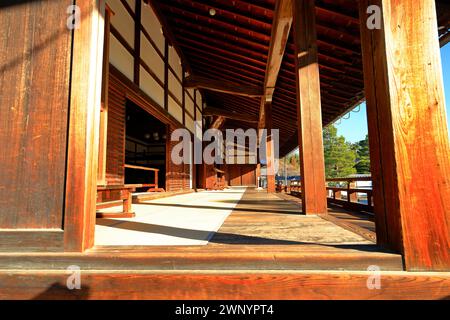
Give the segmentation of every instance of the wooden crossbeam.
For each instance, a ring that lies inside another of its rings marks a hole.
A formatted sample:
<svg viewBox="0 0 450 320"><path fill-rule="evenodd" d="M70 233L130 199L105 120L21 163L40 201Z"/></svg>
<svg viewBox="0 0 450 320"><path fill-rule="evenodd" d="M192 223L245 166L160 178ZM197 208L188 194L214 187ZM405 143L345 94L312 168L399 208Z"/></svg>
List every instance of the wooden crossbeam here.
<svg viewBox="0 0 450 320"><path fill-rule="evenodd" d="M192 88L201 89L201 88L213 91L232 94L237 95L251 97L260 97L264 94L262 88L255 86L243 85L230 82L206 78L207 77L194 76L190 76L185 79L184 84L185 88Z"/></svg>
<svg viewBox="0 0 450 320"><path fill-rule="evenodd" d="M272 28L272 34L266 71L264 90L266 101L271 101L275 88L282 62L285 50L287 45L289 33L292 26L293 16L293 4L292 0L278 0L275 12L274 20Z"/></svg>
<svg viewBox="0 0 450 320"><path fill-rule="evenodd" d="M264 94L261 100L259 123L258 127L262 129L265 125L264 121L266 117L264 115L265 106L266 102L271 102L274 94L275 88L288 40L290 30L292 26L293 18L293 0L277 0L272 28L271 39L265 77Z"/></svg>
<svg viewBox="0 0 450 320"><path fill-rule="evenodd" d="M214 122L211 124L210 129L221 129L223 126L226 120L226 118L221 116L217 116L219 117L215 118Z"/></svg>
<svg viewBox="0 0 450 320"><path fill-rule="evenodd" d="M235 112L209 106L203 110L203 116L221 116L225 118L241 121L245 122L256 123L258 122L258 117L256 116L247 115Z"/></svg>

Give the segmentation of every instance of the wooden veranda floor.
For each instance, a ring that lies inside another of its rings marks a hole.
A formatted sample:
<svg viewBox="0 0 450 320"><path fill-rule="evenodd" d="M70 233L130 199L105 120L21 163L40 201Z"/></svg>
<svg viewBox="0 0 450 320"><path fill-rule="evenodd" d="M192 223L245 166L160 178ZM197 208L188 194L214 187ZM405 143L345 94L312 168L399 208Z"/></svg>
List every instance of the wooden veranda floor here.
<svg viewBox="0 0 450 320"><path fill-rule="evenodd" d="M402 256L381 249L372 242L321 217L301 215L298 201L288 201L282 196L248 189L215 235L210 240L208 245L184 246L98 246L83 253L0 253L0 298L43 299L55 298L74 299L171 299L250 299L354 299L391 298L440 298L449 296L450 274L423 274L403 272ZM82 272L82 290L67 290L67 266L78 266ZM382 273L382 291L375 291L367 288L367 279L373 274L367 270L372 266L378 266ZM349 213L341 211L340 215L347 219ZM201 209L201 204L195 204L196 209ZM188 206L193 204L180 204L178 206ZM226 204L218 203L219 208Z"/></svg>
<svg viewBox="0 0 450 320"><path fill-rule="evenodd" d="M295 245L310 244L333 245L370 245L374 244L368 238L356 233L350 228L345 228L344 223L352 223L350 216L351 213L344 210L330 209L331 218L315 216L305 216L301 214L301 203L291 196L276 194L269 194L264 191L258 191L254 188L247 188L242 198L222 226L210 241L210 245L237 245L241 244L262 245ZM355 229L362 223L369 225L374 223L361 216L355 222Z"/></svg>

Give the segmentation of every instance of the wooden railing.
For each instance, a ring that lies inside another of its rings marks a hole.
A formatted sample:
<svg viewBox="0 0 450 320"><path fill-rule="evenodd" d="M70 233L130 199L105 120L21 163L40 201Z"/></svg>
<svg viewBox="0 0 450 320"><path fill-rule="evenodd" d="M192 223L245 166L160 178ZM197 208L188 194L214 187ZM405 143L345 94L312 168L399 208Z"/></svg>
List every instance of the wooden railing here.
<svg viewBox="0 0 450 320"><path fill-rule="evenodd" d="M125 163L124 167L130 169L146 171L154 172L153 178L152 176L149 177L153 179L153 183L144 184L140 185L144 188L149 188L148 192L156 191L156 192L160 191L158 185L158 179L159 169L152 168L139 166L126 164Z"/></svg>
<svg viewBox="0 0 450 320"><path fill-rule="evenodd" d="M360 188L356 186L357 182L372 181L372 177L363 177L359 178L339 178L327 179L327 191L328 203L331 204L342 206L347 209L357 211L361 211L373 213L373 190L370 188ZM295 196L301 196L302 189L300 180L292 180L289 185L288 192ZM362 200L368 202L366 203L359 202ZM340 185L344 183L344 186Z"/></svg>

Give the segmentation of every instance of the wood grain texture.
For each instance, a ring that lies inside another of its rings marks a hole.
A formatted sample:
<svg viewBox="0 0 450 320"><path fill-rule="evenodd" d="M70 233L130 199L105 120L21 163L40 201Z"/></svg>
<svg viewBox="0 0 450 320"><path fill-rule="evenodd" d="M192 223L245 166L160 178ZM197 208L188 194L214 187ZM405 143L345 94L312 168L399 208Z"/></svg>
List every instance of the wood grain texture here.
<svg viewBox="0 0 450 320"><path fill-rule="evenodd" d="M377 233L380 243L385 243L393 248L403 252L407 270L450 270L450 152L445 115L445 106L435 4L432 0L421 1L419 5L416 1L378 0L380 1L362 1L360 5L362 26L365 26L367 6L371 4L379 5L382 9L383 19L382 30L371 31L366 28L361 28L364 60L364 67L372 169L374 180L374 191L375 211L377 219Z"/></svg>
<svg viewBox="0 0 450 320"><path fill-rule="evenodd" d="M73 1L66 1L38 1L28 2L19 6L6 6L0 10L0 27L2 31L0 37L0 143L2 152L0 154L0 228L9 229L44 229L48 228L62 229L63 213L67 128L69 108L68 104L69 90L71 33L66 26L66 9Z"/></svg>
<svg viewBox="0 0 450 320"><path fill-rule="evenodd" d="M82 13L82 20L79 28L74 30L72 58L70 106L67 159L64 230L65 251L82 251L93 246L94 240L96 202L96 192L98 168L99 135L101 104L103 52L104 30L104 2L102 7L99 0L76 1Z"/></svg>
<svg viewBox="0 0 450 320"><path fill-rule="evenodd" d="M304 214L325 214L327 210L324 157L322 131L322 121L320 76L319 71L315 5L313 0L299 0L294 3L294 18L295 66L297 86L297 110L301 176L302 184L302 205Z"/></svg>
<svg viewBox="0 0 450 320"><path fill-rule="evenodd" d="M63 230L30 230L26 231L20 230L11 230L9 231L4 231L0 232L0 252L60 252L64 250L64 234Z"/></svg>
<svg viewBox="0 0 450 320"><path fill-rule="evenodd" d="M256 165L235 165L227 164L226 168L226 172L227 180L230 186L256 186L257 182L256 169Z"/></svg>
<svg viewBox="0 0 450 320"><path fill-rule="evenodd" d="M364 238L333 223L323 220L316 216L306 216L301 214L301 204L280 198L277 194L259 191L248 187L231 214L224 222L218 231L211 239L209 245L262 245L278 245L280 253L288 249L284 246L299 245L324 245L339 248L351 247L363 249L372 246L373 251L377 249L373 242L365 240ZM197 207L202 208L201 203Z"/></svg>
<svg viewBox="0 0 450 320"><path fill-rule="evenodd" d="M148 299L161 300L172 299L189 300L206 299L237 300L241 299L266 300L270 299L289 300L314 299L320 300L341 299L359 300L382 299L450 299L450 275L394 273L381 274L381 290L371 290L367 289L367 281L371 274L367 273L346 273L332 272L326 273L298 272L230 273L211 272L207 273L153 273L127 272L104 273L94 272L82 272L81 277L82 290L68 290L66 284L68 276L67 272L33 272L13 271L15 272L0 272L0 299Z"/></svg>
<svg viewBox="0 0 450 320"><path fill-rule="evenodd" d="M118 270L163 271L234 270L341 270L366 271L370 265L377 265L384 271L403 271L401 255L381 251L374 245L349 246L295 245L282 246L278 245L261 245L242 244L238 246L230 244L226 245L189 246L175 247L161 246L97 247L87 252L80 254L67 253L61 254L50 253L0 254L0 270L7 270L19 269L24 271L29 270L46 270L50 267L55 270L64 270L70 265L78 265L83 270Z"/></svg>

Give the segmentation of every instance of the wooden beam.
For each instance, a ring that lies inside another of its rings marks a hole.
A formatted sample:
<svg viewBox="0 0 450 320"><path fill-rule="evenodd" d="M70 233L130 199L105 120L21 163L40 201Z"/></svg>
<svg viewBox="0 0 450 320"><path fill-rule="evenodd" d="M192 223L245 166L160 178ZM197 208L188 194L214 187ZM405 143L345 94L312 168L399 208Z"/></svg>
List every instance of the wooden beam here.
<svg viewBox="0 0 450 320"><path fill-rule="evenodd" d="M327 208L324 158L322 128L320 82L315 12L314 0L297 0L294 6L294 33L296 64L298 126L302 192L302 206L304 214L327 214Z"/></svg>
<svg viewBox="0 0 450 320"><path fill-rule="evenodd" d="M277 0L274 14L268 58L265 76L264 88L263 90L264 94L261 100L260 117L258 128L263 129L264 127L264 120L265 118L264 113L265 103L272 101L283 58L286 48L293 19L293 0Z"/></svg>
<svg viewBox="0 0 450 320"><path fill-rule="evenodd" d="M443 47L447 45L450 41L450 32L448 32L448 33L441 37L440 40L440 46Z"/></svg>
<svg viewBox="0 0 450 320"><path fill-rule="evenodd" d="M99 131L101 100L102 67L104 34L104 2L96 0L80 1L78 5L84 14L84 18L79 29L74 30L71 79L70 114L67 157L66 190L64 225L64 233L65 251L74 251L78 252L86 250L94 245L94 237L96 202L96 195L98 164ZM103 8L99 5L103 2Z"/></svg>
<svg viewBox="0 0 450 320"><path fill-rule="evenodd" d="M293 0L277 0L272 28L271 41L269 51L268 61L266 71L264 90L264 94L266 101L271 101L272 99L285 51L293 19Z"/></svg>
<svg viewBox="0 0 450 320"><path fill-rule="evenodd" d="M210 127L210 129L218 129L222 128L226 120L225 117L219 116L217 117L216 117Z"/></svg>
<svg viewBox="0 0 450 320"><path fill-rule="evenodd" d="M256 123L258 122L258 117L256 116L247 115L219 108L208 106L203 112L203 116L222 116L225 118L232 119L245 122Z"/></svg>
<svg viewBox="0 0 450 320"><path fill-rule="evenodd" d="M366 94L375 207L377 221L377 236L379 242L403 253L407 270L450 270L450 153L445 111L445 104L435 1L425 0L418 5L415 0L362 0L360 4L361 30ZM365 27L368 16L366 12L369 5L378 5L382 12L382 29L370 30Z"/></svg>
<svg viewBox="0 0 450 320"><path fill-rule="evenodd" d="M213 91L231 94L244 96L251 97L260 97L263 95L262 88L255 86L243 85L226 81L215 80L203 77L195 76L191 75L185 79L185 83L184 84L186 88L192 88L201 89L201 88Z"/></svg>

